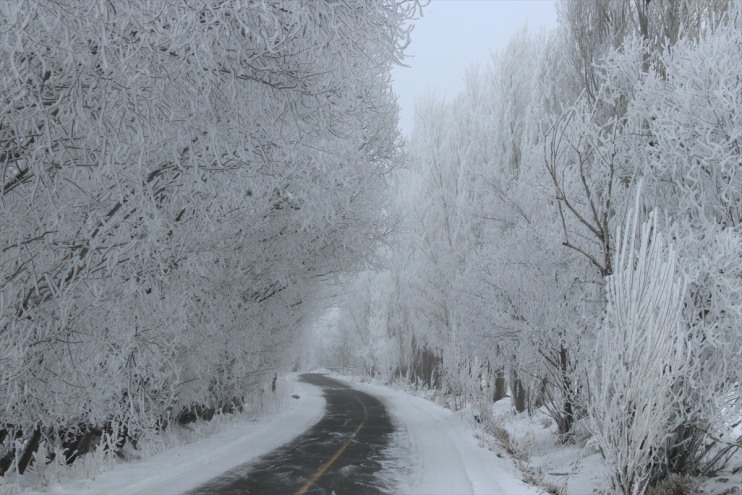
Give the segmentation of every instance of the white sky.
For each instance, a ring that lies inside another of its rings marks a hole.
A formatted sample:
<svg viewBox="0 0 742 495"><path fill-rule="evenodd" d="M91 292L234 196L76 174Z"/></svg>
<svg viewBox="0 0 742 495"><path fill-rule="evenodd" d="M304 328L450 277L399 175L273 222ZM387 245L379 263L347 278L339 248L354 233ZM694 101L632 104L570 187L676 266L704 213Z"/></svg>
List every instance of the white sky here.
<svg viewBox="0 0 742 495"><path fill-rule="evenodd" d="M416 21L404 62L408 67L395 67L392 73L393 85L400 107L400 128L405 135L409 136L412 130L415 101L424 94L433 91L437 96L449 99L454 97L463 90L464 76L468 68L476 64L484 66L492 53L504 49L513 34L527 24L530 32L538 32L541 28L550 29L556 26L556 12L554 0L433 0L428 6L423 8L423 16Z"/></svg>

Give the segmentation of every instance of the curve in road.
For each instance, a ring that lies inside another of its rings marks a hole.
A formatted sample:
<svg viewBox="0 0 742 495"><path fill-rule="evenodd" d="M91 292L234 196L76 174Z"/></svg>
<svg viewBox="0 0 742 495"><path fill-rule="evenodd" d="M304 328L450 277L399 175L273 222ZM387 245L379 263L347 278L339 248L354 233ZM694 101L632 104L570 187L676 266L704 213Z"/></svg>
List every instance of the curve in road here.
<svg viewBox="0 0 742 495"><path fill-rule="evenodd" d="M299 495L322 495L371 494L388 493L390 489L376 475L379 470L394 429L384 404L373 396L359 391L321 374L303 374L300 380L322 387L326 402L326 413L318 423L293 441L254 461L231 470L190 492L191 495L231 495L281 493Z"/></svg>

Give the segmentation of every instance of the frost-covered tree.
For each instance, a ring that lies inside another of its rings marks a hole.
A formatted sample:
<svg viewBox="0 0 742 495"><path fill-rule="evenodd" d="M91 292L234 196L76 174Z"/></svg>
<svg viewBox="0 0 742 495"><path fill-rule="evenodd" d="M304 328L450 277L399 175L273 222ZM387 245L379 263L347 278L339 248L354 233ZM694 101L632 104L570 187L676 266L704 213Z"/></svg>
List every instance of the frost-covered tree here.
<svg viewBox="0 0 742 495"><path fill-rule="evenodd" d="M560 433L567 433L588 413L617 419L614 426L628 435L617 463L631 466L617 486L629 480L629 492L657 482L671 472L690 474L717 470L739 444L724 437L739 417L740 289L739 262L740 229L739 142L739 4L722 1L567 1L560 3L560 29L538 38L522 33L485 68L474 68L466 75L464 92L448 103L429 98L419 105L417 128L407 148L410 167L395 178L402 192L393 204L405 222L388 260L393 297L379 299L359 290L356 294L376 304L389 304L387 334L401 337L400 369L408 369L417 349L429 345L438 356L443 390L464 396L488 381L509 385L515 409L528 410L542 406L558 423ZM633 370L654 366L639 355L629 363L615 360L641 341L654 350L658 361L671 362L679 353L641 332L648 322L665 332L677 331L683 358L668 371L652 377L672 398L653 402L628 377ZM687 282L682 302L660 298L658 286L644 285L635 265L641 258L644 267L674 287L681 274ZM672 323L627 321L627 307L653 308L663 305L674 309ZM663 212L663 220L640 227L625 220L640 179L644 185L635 214L646 219L654 210ZM597 349L620 379L613 384L594 366L593 351ZM606 447L617 448L616 430L593 423ZM635 332L630 340L615 341L617 325ZM631 416L638 405L650 412L639 425ZM632 396L631 404L612 392L618 388ZM593 395L596 382L603 383L600 401ZM616 232L635 245L621 247ZM655 224L655 234L640 235Z"/></svg>
<svg viewBox="0 0 742 495"><path fill-rule="evenodd" d="M290 361L291 342L326 284L339 274L353 272L374 256L389 230L384 201L390 171L397 165L396 103L389 87L389 69L400 57L408 36L402 25L417 9L416 2L386 0L328 3L292 1L144 2L139 3L11 0L0 5L3 112L0 121L0 336L4 350L0 384L3 455L14 455L8 438L40 432L62 436L91 428L128 429L129 433L172 419L195 403L214 410L240 403L273 368Z"/></svg>
<svg viewBox="0 0 742 495"><path fill-rule="evenodd" d="M589 406L590 426L605 461L612 487L618 493L641 495L655 477L655 473L664 463L663 450L680 418L675 414L679 399L674 390L676 382L688 371L687 345L681 320L685 287L682 277L678 275L675 251L660 228L654 213L640 226L637 208L630 215L622 230L616 233L617 254L614 272L607 279L607 310L603 325L598 332L588 379L591 393Z"/></svg>
<svg viewBox="0 0 742 495"><path fill-rule="evenodd" d="M587 127L570 138L569 131L556 134L570 143L589 141L591 136L609 137L583 148L572 146L572 153L552 175L559 194L559 180L577 185L570 209L572 225L588 227L581 236L585 256L604 273L603 267L588 249L600 245L611 224L619 221L628 190L641 178L646 186L641 205L645 212L660 208L674 224L671 233L679 265L688 277L688 288L681 321L688 346L686 374L673 384L672 395L682 398L673 405L677 422L651 475L654 482L669 472L688 473L707 472L723 465L724 455L710 455L704 444L714 444L734 421L726 414L737 415L739 373L736 359L726 352L736 353L739 339L732 335L739 322L738 259L733 254L739 241L737 211L739 187L728 166L739 161L738 126L738 102L732 95L739 91L738 30L733 16L720 24L710 17L703 32L677 39L677 43L660 52L646 37L628 36L596 66L600 83L596 103L582 108L599 109L604 117L589 120ZM602 230L584 214L593 211L593 201L611 191L612 199L601 208L608 228ZM605 260L612 260L613 241L603 243L600 252ZM621 110L612 119L604 120L606 108Z"/></svg>
<svg viewBox="0 0 742 495"><path fill-rule="evenodd" d="M691 349L688 359L691 364L689 371L676 386L674 393L684 398L676 414L686 420L670 443L666 468L673 472L693 472L716 469L719 458L707 457L702 443L723 435L739 412L739 356L740 290L738 247L741 241L739 204L742 197L742 184L734 169L740 158L740 113L739 26L731 22L697 40L683 39L673 49L662 52L658 64L663 70L650 73L630 87L635 95L629 107L633 136L631 154L646 185L652 194L645 198L645 209L658 205L666 210L675 224L674 237L679 261L688 275L689 284L683 319ZM637 59L629 52L611 61L610 70L627 65L626 58Z"/></svg>

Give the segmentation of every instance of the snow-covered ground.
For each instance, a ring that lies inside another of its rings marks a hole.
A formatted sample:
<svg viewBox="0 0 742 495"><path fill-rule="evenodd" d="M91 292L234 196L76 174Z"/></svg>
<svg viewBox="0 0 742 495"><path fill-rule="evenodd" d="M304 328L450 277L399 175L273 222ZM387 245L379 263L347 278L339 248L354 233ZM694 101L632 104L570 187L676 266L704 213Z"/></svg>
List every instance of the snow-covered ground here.
<svg viewBox="0 0 742 495"><path fill-rule="evenodd" d="M387 406L399 429L392 442L389 461L380 475L398 487L398 493L414 494L536 494L540 491L523 483L512 462L481 446L471 426L462 416L432 402L389 387L354 382L352 386L381 398ZM183 493L235 466L245 463L291 440L319 420L324 410L324 401L320 388L296 381L296 375L290 375L290 393L301 397L287 401L278 413L253 421L226 422L205 438L170 449L145 459L117 463L109 470L99 474L92 480L54 479L44 491L21 490L25 494L71 494L90 495L103 493L115 495L154 494L162 495Z"/></svg>
<svg viewBox="0 0 742 495"><path fill-rule="evenodd" d="M437 391L409 389L409 384L394 384L395 389L364 378L334 376L348 382L359 389L382 398L389 406L401 429L391 453L395 466L381 474L399 483L400 493L483 493L585 495L611 493L600 452L590 440L583 422L574 426L574 443L565 444L559 441L556 423L543 411L515 414L508 399L491 404L491 421L475 422L474 417L483 414L467 406L455 413L434 403L448 400ZM651 493L655 495L690 493L698 495L742 495L742 452L738 451L723 472L703 480L678 478L667 480L666 485ZM729 442L742 436L742 422L729 434ZM412 459L409 470L400 471L394 467L407 462L406 457Z"/></svg>
<svg viewBox="0 0 742 495"><path fill-rule="evenodd" d="M454 412L430 400L406 391L345 376L331 375L358 389L376 396L385 403L398 429L389 448L389 458L379 476L399 494L483 494L487 495L557 493L570 495L608 492L599 454L587 444L563 445L557 442L555 426L547 415L513 414L507 401L500 401L493 406L494 421L488 425L475 423L470 407ZM29 484L38 482L39 473L32 472L18 484L0 484L0 494L21 492L25 495L56 494L94 495L181 494L232 468L257 458L296 437L318 421L324 413L325 402L320 388L297 381L297 374L286 376L280 407L274 414L266 414L258 419L236 416L212 423L204 437L188 443L174 441L172 447L150 457L117 463L89 479L72 479L68 474L47 473L48 487L42 490L29 488ZM704 482L702 493L724 494L739 493L728 489L742 480L741 474Z"/></svg>
<svg viewBox="0 0 742 495"><path fill-rule="evenodd" d="M226 420L210 434L194 442L168 449L154 456L134 461L117 463L108 471L95 475L95 479L73 480L63 478L53 480L45 491L21 490L25 494L128 495L172 495L184 493L232 468L256 458L288 442L317 422L324 414L325 402L320 388L296 381L296 375L290 375L286 384L290 390L284 390L281 408L274 414L267 414L258 419L237 421ZM4 492L13 493L12 486L6 486ZM0 494L4 488L0 486Z"/></svg>
<svg viewBox="0 0 742 495"><path fill-rule="evenodd" d="M430 401L383 385L363 383L344 377L333 376L360 390L380 398L386 405L399 430L395 435L390 451L391 460L380 475L396 483L398 493L431 495L436 494L536 494L542 492L522 482L519 473L511 461L484 447L476 438L475 431L462 412L456 413Z"/></svg>

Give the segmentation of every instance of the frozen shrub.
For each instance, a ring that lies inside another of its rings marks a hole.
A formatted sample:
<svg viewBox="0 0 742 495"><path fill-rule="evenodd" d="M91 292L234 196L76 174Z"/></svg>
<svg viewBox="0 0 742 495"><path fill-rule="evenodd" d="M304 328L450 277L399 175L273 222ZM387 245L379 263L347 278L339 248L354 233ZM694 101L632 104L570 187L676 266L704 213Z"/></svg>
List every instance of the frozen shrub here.
<svg viewBox="0 0 742 495"><path fill-rule="evenodd" d="M675 253L660 231L654 214L640 227L636 208L621 231L616 232L618 250L614 273L607 278L607 313L600 330L595 349L595 362L589 377L593 398L589 406L590 426L608 469L608 477L614 491L628 495L645 493L656 466L662 464L662 447L673 430L670 421L676 408L672 392L673 385L684 369L685 346L680 321L685 285L676 274Z"/></svg>

